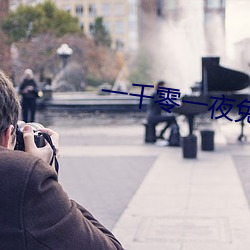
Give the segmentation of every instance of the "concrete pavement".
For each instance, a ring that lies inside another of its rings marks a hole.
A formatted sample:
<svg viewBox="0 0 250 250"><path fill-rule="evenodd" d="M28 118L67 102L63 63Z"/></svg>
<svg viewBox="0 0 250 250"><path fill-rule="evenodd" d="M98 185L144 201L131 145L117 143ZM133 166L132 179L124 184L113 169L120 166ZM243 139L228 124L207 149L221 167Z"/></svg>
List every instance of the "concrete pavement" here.
<svg viewBox="0 0 250 250"><path fill-rule="evenodd" d="M114 234L122 241L126 249L135 250L147 249L186 250L196 250L200 249L205 250L242 250L249 249L250 245L250 216L248 203L232 158L232 154L238 154L235 150L231 151L227 140L228 136L237 135L235 125L233 128L230 123L230 129L226 130L224 126L216 126L216 148L215 152L208 152L198 151L198 159L183 159L180 154L179 150L175 148L167 148L159 154L151 169L119 220L113 230ZM249 154L249 146L246 142L244 152L240 149L241 154ZM237 149L242 147L242 143Z"/></svg>
<svg viewBox="0 0 250 250"><path fill-rule="evenodd" d="M145 145L143 141L144 130L141 125L120 125L78 127L77 129L70 129L54 125L54 129L60 133L62 138L61 155L61 164L60 181L70 196L85 206L86 198L82 195L85 188L81 181L87 170L84 167L84 163L94 167L102 161L103 165L101 176L105 176L105 169L108 171L110 165L115 162L108 175L113 174L113 178L108 178L104 184L92 176L89 183L92 189L93 194L97 192L94 185L103 187L106 198L101 192L99 202L103 203L107 199L106 209L119 206L113 202L121 199L122 203L117 212L110 210L111 217L117 217L109 223L101 212L90 209L105 226L105 219L113 232L122 243L127 250L153 249L162 250L245 250L250 248L250 215L247 199L236 167L242 165L242 159L249 156L250 145L246 143L242 144L236 142L239 126L231 124L225 124L215 125L215 152L205 152L200 150L200 141L197 159L183 159L181 148L164 147L157 145ZM73 159L80 164L77 169L73 169ZM129 193L126 193L130 182L134 184ZM135 168L134 172L128 170L131 166ZM104 186L112 183L109 190ZM246 124L246 134L250 131ZM240 177L245 175L242 169ZM133 179L133 174L139 178ZM94 200L93 207L97 205ZM245 166L249 161L244 161ZM182 133L186 133L185 127ZM95 159L100 158L99 163ZM121 185L124 189L118 189ZM136 169L135 165L141 167ZM120 166L118 169L114 166ZM118 175L121 170L122 174ZM109 198L114 195L113 199Z"/></svg>

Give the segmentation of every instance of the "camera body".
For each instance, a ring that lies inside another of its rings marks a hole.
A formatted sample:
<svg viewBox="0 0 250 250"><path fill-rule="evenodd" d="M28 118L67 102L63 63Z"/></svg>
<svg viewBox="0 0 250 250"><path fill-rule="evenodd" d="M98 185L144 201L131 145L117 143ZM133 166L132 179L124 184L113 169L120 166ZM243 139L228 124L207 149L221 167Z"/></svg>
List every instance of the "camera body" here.
<svg viewBox="0 0 250 250"><path fill-rule="evenodd" d="M37 123L27 123L33 128L34 134L34 141L37 147L40 148L45 146L45 140L42 134L38 131L37 130L38 128L42 128L43 126ZM23 134L22 130L25 124L25 123L21 125L23 126L17 126L16 133L16 144L14 149L17 150L21 151L25 151L25 146L23 138Z"/></svg>

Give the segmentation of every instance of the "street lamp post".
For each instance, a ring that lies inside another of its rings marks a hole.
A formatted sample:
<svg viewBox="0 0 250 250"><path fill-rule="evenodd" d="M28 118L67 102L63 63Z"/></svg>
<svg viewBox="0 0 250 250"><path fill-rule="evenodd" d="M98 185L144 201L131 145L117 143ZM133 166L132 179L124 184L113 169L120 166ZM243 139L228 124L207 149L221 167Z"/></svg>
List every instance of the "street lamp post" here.
<svg viewBox="0 0 250 250"><path fill-rule="evenodd" d="M67 59L70 57L73 52L72 48L70 48L68 44L64 43L57 49L57 54L62 58L63 64L63 68L65 68L67 63Z"/></svg>

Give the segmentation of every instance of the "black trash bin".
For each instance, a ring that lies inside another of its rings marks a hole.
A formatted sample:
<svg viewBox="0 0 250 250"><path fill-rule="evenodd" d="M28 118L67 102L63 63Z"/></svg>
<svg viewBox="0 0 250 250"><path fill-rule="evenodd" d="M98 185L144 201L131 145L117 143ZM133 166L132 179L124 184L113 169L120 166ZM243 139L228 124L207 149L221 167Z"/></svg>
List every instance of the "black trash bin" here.
<svg viewBox="0 0 250 250"><path fill-rule="evenodd" d="M197 137L194 135L190 135L186 137L184 137L183 136L182 141L183 157L186 158L196 158L197 156Z"/></svg>
<svg viewBox="0 0 250 250"><path fill-rule="evenodd" d="M214 131L210 130L204 130L200 132L201 134L201 149L204 151L214 151Z"/></svg>

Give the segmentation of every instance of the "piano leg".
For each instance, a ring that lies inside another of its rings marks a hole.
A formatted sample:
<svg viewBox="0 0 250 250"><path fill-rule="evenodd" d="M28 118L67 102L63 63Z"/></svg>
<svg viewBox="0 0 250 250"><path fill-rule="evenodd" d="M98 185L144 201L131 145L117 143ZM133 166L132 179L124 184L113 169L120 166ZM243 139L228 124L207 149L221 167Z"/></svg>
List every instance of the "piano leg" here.
<svg viewBox="0 0 250 250"><path fill-rule="evenodd" d="M192 135L193 134L194 120L194 115L187 115L188 122L189 126L189 135Z"/></svg>
<svg viewBox="0 0 250 250"><path fill-rule="evenodd" d="M238 138L238 141L247 141L247 138L245 134L244 136L244 131L243 133L244 129L244 125L245 127L244 120L243 118L241 121L241 132Z"/></svg>

